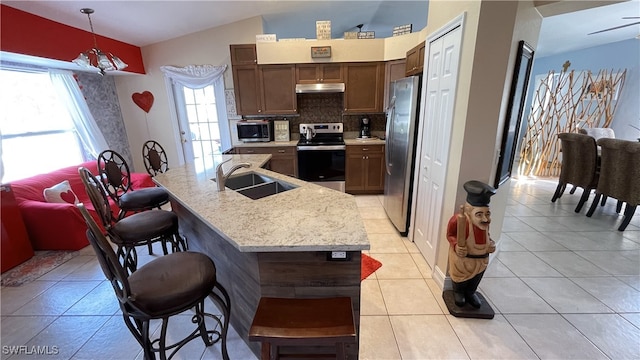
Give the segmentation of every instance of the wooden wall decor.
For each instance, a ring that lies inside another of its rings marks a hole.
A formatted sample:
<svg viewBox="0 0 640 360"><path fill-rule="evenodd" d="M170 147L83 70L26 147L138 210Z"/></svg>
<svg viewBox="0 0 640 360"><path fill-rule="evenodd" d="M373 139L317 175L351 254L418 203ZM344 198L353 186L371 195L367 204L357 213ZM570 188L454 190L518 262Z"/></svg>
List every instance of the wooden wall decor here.
<svg viewBox="0 0 640 360"><path fill-rule="evenodd" d="M623 88L626 76L626 69L617 71L609 70L600 70L596 75L589 71L576 71L572 70L567 72L566 69L556 74L552 69L539 84L533 99L527 122L527 130L522 141L518 171L519 176L555 177L559 176L561 167L560 144L557 134L567 132L577 132L580 128L603 127L610 127L618 102L619 95Z"/></svg>

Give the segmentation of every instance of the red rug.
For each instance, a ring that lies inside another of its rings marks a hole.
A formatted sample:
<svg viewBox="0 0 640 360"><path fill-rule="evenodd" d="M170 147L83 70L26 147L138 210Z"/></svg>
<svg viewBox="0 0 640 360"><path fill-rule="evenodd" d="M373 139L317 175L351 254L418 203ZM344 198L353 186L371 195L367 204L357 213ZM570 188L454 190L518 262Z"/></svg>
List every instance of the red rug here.
<svg viewBox="0 0 640 360"><path fill-rule="evenodd" d="M33 281L71 259L80 253L76 251L36 251L34 257L2 274L0 283L2 286L15 287Z"/></svg>
<svg viewBox="0 0 640 360"><path fill-rule="evenodd" d="M361 280L365 279L382 266L382 263L375 259L363 253L361 255Z"/></svg>

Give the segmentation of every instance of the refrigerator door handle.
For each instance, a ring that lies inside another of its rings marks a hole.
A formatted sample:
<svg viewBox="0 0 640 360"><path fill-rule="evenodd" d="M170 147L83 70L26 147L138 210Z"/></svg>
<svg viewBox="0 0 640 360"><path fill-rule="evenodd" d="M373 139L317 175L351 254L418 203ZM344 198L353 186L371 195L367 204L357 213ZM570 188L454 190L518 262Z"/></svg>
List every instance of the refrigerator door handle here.
<svg viewBox="0 0 640 360"><path fill-rule="evenodd" d="M387 146L385 146L385 168L387 175L391 175L389 160L390 156L389 157L390 147L391 141L388 134L392 133L391 128L394 122L393 120L395 109L395 103L397 97L393 96L390 102L388 110L386 129L385 138L387 142Z"/></svg>

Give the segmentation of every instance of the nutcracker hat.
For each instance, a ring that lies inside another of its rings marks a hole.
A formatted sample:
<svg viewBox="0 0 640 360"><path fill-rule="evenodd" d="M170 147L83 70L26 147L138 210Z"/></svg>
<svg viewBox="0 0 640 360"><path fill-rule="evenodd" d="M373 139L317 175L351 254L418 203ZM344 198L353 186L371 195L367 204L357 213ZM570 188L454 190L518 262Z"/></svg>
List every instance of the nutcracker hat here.
<svg viewBox="0 0 640 360"><path fill-rule="evenodd" d="M490 197L496 193L496 189L491 186L479 181L473 180L466 182L463 186L467 194L466 200L470 205L478 207L489 207Z"/></svg>

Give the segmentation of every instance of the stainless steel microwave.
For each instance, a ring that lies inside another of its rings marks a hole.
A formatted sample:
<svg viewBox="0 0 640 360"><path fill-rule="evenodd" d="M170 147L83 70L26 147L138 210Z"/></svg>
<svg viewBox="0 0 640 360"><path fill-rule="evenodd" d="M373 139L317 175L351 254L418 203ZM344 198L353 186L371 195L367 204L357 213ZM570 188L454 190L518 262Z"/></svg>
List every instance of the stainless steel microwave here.
<svg viewBox="0 0 640 360"><path fill-rule="evenodd" d="M268 142L274 140L274 135L273 122L268 120L244 120L237 122L237 129L238 139L243 142Z"/></svg>

